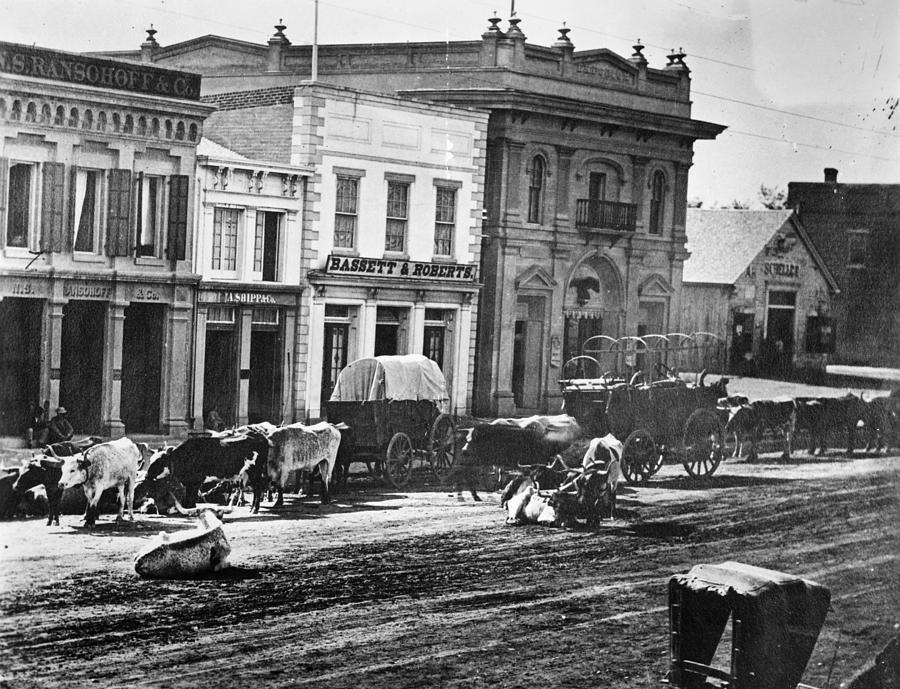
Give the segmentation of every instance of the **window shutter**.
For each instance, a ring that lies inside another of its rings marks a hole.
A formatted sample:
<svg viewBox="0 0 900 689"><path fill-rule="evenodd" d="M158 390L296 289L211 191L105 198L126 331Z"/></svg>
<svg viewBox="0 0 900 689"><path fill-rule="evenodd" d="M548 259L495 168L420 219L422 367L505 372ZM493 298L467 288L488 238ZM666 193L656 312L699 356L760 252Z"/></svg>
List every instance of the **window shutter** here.
<svg viewBox="0 0 900 689"><path fill-rule="evenodd" d="M167 256L170 260L182 260L186 258L187 223L189 184L189 177L185 175L172 175L170 179L168 214Z"/></svg>
<svg viewBox="0 0 900 689"><path fill-rule="evenodd" d="M56 251L72 252L77 231L75 207L76 203L77 173L77 168L73 165L70 170L69 179L68 210L68 220L67 225L68 231L61 231L60 249L50 249Z"/></svg>
<svg viewBox="0 0 900 689"><path fill-rule="evenodd" d="M48 252L61 252L65 250L66 224L64 220L64 204L65 168L64 163L48 162L43 164L41 223L41 231L40 250ZM73 208L70 213L74 213L74 203L70 203ZM72 176L74 191L74 168Z"/></svg>
<svg viewBox="0 0 900 689"><path fill-rule="evenodd" d="M131 171L126 169L112 169L109 173L106 252L108 256L129 256L132 248L130 217Z"/></svg>
<svg viewBox="0 0 900 689"><path fill-rule="evenodd" d="M4 246L6 242L7 203L8 195L7 183L8 175L9 159L4 157L0 157L0 246Z"/></svg>

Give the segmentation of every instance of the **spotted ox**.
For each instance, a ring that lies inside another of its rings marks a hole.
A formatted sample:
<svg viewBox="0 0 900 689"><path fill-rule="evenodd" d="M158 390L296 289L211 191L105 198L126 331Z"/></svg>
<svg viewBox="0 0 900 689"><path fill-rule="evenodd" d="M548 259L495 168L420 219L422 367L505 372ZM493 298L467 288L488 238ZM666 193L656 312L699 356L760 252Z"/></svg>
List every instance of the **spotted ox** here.
<svg viewBox="0 0 900 689"><path fill-rule="evenodd" d="M145 481L154 481L171 476L182 483L185 490L184 507L195 508L200 487L210 477L224 480L237 478L247 460L255 455L265 457L270 449L267 440L263 434L249 432L244 434L191 437L175 447L169 448L155 454L147 466Z"/></svg>
<svg viewBox="0 0 900 689"><path fill-rule="evenodd" d="M48 513L47 526L54 524L59 525L60 501L63 491L60 485L62 474L63 460L49 457L33 458L29 463L23 466L11 489L17 494L22 494L38 486L44 486L48 502Z"/></svg>
<svg viewBox="0 0 900 689"><path fill-rule="evenodd" d="M119 505L117 521L122 520L127 500L129 518L133 520L133 501L138 469L141 459L141 454L134 442L127 438L122 438L97 445L86 450L83 454L65 458L63 462L60 485L63 489L82 484L87 502L85 514L85 525L91 528L95 525L98 511L97 507L104 490L114 487L118 489Z"/></svg>
<svg viewBox="0 0 900 689"><path fill-rule="evenodd" d="M323 505L330 501L329 485L336 460L342 433L332 424L324 422L309 426L297 423L279 428L271 433L268 439L269 445L268 460L263 471L258 459L255 467L251 469L251 480L254 484L254 500L252 511L258 511L261 493L266 487L267 481L271 481L277 488L278 495L273 507L283 507L283 491L292 471L312 471L318 468L321 481L321 501Z"/></svg>

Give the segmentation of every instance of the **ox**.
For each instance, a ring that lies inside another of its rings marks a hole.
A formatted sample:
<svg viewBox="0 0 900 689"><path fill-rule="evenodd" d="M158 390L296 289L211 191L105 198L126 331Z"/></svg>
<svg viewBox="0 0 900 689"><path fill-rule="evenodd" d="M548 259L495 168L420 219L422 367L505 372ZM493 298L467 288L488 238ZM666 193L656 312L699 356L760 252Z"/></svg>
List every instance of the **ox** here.
<svg viewBox="0 0 900 689"><path fill-rule="evenodd" d="M19 475L11 489L17 494L22 494L38 486L44 485L48 502L48 511L47 526L59 525L60 502L63 491L61 485L63 460L46 457L42 457L33 459L21 469Z"/></svg>
<svg viewBox="0 0 900 689"><path fill-rule="evenodd" d="M794 400L786 400L759 400L730 407L728 420L725 425L725 432L734 434L735 440L734 456L741 454L742 441L749 440L749 449L747 455L747 462L758 461L757 445L763 433L769 429L782 435L784 442L782 457L788 461L791 456L791 437L796 417Z"/></svg>
<svg viewBox="0 0 900 689"><path fill-rule="evenodd" d="M118 489L119 507L117 521L123 520L126 500L130 519L133 520L133 503L138 469L141 459L140 449L129 438L122 438L93 446L81 454L64 459L59 487L63 489L82 484L87 502L85 514L85 525L92 528L95 524L98 511L97 506L104 490L114 487Z"/></svg>
<svg viewBox="0 0 900 689"><path fill-rule="evenodd" d="M886 452L890 449L892 442L896 442L895 434L898 427L898 409L900 409L900 401L896 397L886 396L878 396L866 402L866 413L865 424L867 435L866 451L880 451L883 447Z"/></svg>
<svg viewBox="0 0 900 689"><path fill-rule="evenodd" d="M867 415L867 404L859 397L849 394L839 398L820 397L816 398L796 398L796 429L808 432L808 451L810 455L823 454L827 451L829 431L836 430L846 434L847 455L851 455L854 450L857 425L865 422Z"/></svg>
<svg viewBox="0 0 900 689"><path fill-rule="evenodd" d="M180 481L185 488L184 507L195 508L200 487L210 477L225 480L237 477L245 465L246 460L254 458L254 453L264 461L269 449L266 437L256 432L237 435L203 436L189 438L177 446L156 453L148 464L145 481L153 481L170 476Z"/></svg>
<svg viewBox="0 0 900 689"><path fill-rule="evenodd" d="M310 426L297 423L282 427L272 432L268 439L270 447L264 472L259 459L249 471L254 490L253 512L258 512L261 493L265 489L267 480L272 482L277 488L278 495L274 507L283 507L283 491L291 471L312 471L317 468L322 482L320 495L322 504L329 502L329 484L334 468L342 433L333 425L327 422L321 422Z"/></svg>
<svg viewBox="0 0 900 689"><path fill-rule="evenodd" d="M222 523L213 510L204 510L198 514L200 523L197 529L173 537L164 532L155 540L140 550L134 558L134 568L140 576L151 578L177 578L192 577L206 573L220 571L228 566L227 559L231 549L222 529Z"/></svg>

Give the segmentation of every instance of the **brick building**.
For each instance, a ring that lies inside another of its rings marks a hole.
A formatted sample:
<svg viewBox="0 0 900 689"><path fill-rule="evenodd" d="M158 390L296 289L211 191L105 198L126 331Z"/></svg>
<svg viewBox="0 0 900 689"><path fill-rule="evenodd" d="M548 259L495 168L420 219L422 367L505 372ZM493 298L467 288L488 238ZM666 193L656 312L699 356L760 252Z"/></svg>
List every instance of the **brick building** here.
<svg viewBox="0 0 900 689"><path fill-rule="evenodd" d="M213 108L200 102L200 76L179 71L0 42L0 435L21 435L29 424L31 410L39 400L66 407L76 432L115 435L139 432L182 433L190 424L190 346L196 276L192 270L195 155L204 120Z"/></svg>
<svg viewBox="0 0 900 689"><path fill-rule="evenodd" d="M483 234L474 405L478 413L496 415L558 410L561 400L557 384L563 364L590 336L679 331L687 184L694 140L715 138L724 127L691 119L690 73L683 53L672 53L662 68L651 68L640 44L628 59L605 49L576 51L565 27L550 47L528 43L518 18L511 18L504 32L496 16L478 40L453 42L318 46L318 79L326 83L445 104L477 108L489 112ZM202 72L206 97L252 90L240 98L265 97L278 87L300 84L312 74L312 46L292 46L281 24L265 46L210 35L165 47L155 45L115 56ZM259 126L286 145L290 131L275 132L261 120Z"/></svg>
<svg viewBox="0 0 900 689"><path fill-rule="evenodd" d="M834 302L834 315L837 327L835 362L857 365L900 367L900 275L897 268L900 263L900 184L839 184L837 169L826 168L823 182L790 182L788 189L788 206L795 209L838 283L840 291Z"/></svg>

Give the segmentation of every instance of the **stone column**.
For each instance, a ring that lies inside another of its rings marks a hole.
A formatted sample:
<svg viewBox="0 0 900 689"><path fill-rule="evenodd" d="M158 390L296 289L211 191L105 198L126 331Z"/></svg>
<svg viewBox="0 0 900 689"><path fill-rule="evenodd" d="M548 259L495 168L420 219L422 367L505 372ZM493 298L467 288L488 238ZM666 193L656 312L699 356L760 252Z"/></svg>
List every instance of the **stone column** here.
<svg viewBox="0 0 900 689"><path fill-rule="evenodd" d="M422 300L425 295L419 295L416 302L412 307L409 324L409 344L408 353L422 353L424 345L424 334L425 306Z"/></svg>
<svg viewBox="0 0 900 689"><path fill-rule="evenodd" d="M282 382L281 405L281 421L285 423L292 423L298 420L305 420L305 411L301 410L302 416L298 419L295 411L293 383L298 377L298 368L297 363L299 359L294 350L294 346L298 339L296 331L297 321L297 309L290 307L282 310L281 315L283 319L282 354Z"/></svg>
<svg viewBox="0 0 900 689"><path fill-rule="evenodd" d="M190 371L191 352L190 347L190 334L193 318L193 305L189 302L174 301L167 310L164 347L167 354L164 358L162 370L164 385L164 393L160 402L160 408L163 428L167 435L178 437L186 436L188 428L188 395L191 384Z"/></svg>
<svg viewBox="0 0 900 689"><path fill-rule="evenodd" d="M65 300L51 298L47 302L46 311L47 317L43 335L44 340L42 354L42 397L41 401L49 400L51 411L59 406L61 374L61 356L62 334ZM46 383L43 382L46 375Z"/></svg>
<svg viewBox="0 0 900 689"><path fill-rule="evenodd" d="M685 239L685 233L687 202L688 178L688 173L692 163L682 162L675 163L675 178L673 188L673 238Z"/></svg>
<svg viewBox="0 0 900 689"><path fill-rule="evenodd" d="M360 348L358 352L357 358L361 358L373 356L375 348L377 311L377 290L372 289L362 309L362 321L360 329Z"/></svg>
<svg viewBox="0 0 900 689"><path fill-rule="evenodd" d="M506 160L504 179L506 186L501 213L501 225L520 225L522 221L521 190L526 182L523 177L522 155L524 147L523 143L506 140L504 148L504 153Z"/></svg>
<svg viewBox="0 0 900 689"><path fill-rule="evenodd" d="M646 173L650 158L644 156L632 155L633 173L632 202L636 207L636 230L641 231L645 230L644 213L644 202L645 192L647 185Z"/></svg>
<svg viewBox="0 0 900 689"><path fill-rule="evenodd" d="M557 162L555 216L554 229L557 231L571 227L571 212L575 201L570 196L571 171L572 159L577 149L563 146L557 146L558 158Z"/></svg>
<svg viewBox="0 0 900 689"><path fill-rule="evenodd" d="M322 406L321 396L324 344L325 299L317 297L311 303L309 322L309 339L306 388L306 413L311 420L321 419L324 413Z"/></svg>
<svg viewBox="0 0 900 689"><path fill-rule="evenodd" d="M205 360L206 332L209 306L205 304L198 304L196 316L195 346L194 353L193 400L192 416L194 420L194 430L200 430L204 428L205 422L203 415L204 398L203 398L205 378Z"/></svg>
<svg viewBox="0 0 900 689"><path fill-rule="evenodd" d="M512 382L513 358L517 300L517 294L513 282L516 271L516 263L520 247L507 245L502 248L503 273L505 278L501 287L501 296L498 301L500 314L499 322L500 330L495 337L497 361L494 398L495 404L494 413L498 416L511 416L515 410Z"/></svg>
<svg viewBox="0 0 900 689"><path fill-rule="evenodd" d="M469 382L470 364L470 354L472 323L472 305L471 300L466 300L461 304L458 314L455 337L456 348L455 346L456 361L454 367L453 399L451 401L451 413L463 415L468 413L470 405L467 397L471 395Z"/></svg>
<svg viewBox="0 0 900 689"><path fill-rule="evenodd" d="M103 360L102 403L101 413L103 433L111 438L119 438L125 435L125 426L121 419L121 397L125 309L129 304L124 301L111 301L108 306L106 318L106 327L105 348Z"/></svg>
<svg viewBox="0 0 900 689"><path fill-rule="evenodd" d="M247 307L240 310L239 370L239 381L237 413L236 421L238 425L244 425L248 423L249 402L250 366L252 323L252 308Z"/></svg>

